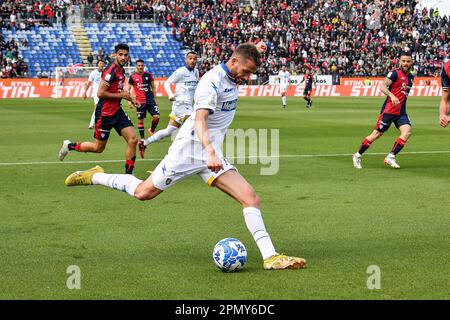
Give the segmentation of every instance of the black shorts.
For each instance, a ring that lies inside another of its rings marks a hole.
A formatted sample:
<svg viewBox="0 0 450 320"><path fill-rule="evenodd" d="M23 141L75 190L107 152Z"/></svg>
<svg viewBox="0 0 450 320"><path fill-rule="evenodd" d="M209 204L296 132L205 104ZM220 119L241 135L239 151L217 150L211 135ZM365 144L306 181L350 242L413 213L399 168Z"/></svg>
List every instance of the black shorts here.
<svg viewBox="0 0 450 320"><path fill-rule="evenodd" d="M303 96L309 96L311 92L312 88L305 88L303 92Z"/></svg>
<svg viewBox="0 0 450 320"><path fill-rule="evenodd" d="M110 132L113 127L120 136L121 134L121 130L128 127L133 127L133 124L129 117L126 114L121 107L114 115L110 116L105 116L101 115L101 107L97 107L95 113L95 125L94 138L101 141L108 140Z"/></svg>
<svg viewBox="0 0 450 320"><path fill-rule="evenodd" d="M398 115L394 115L382 113L379 117L376 124L375 129L380 132L385 132L388 130L392 123L394 123L397 129L401 126L406 124L411 125L410 119L409 118L407 114Z"/></svg>
<svg viewBox="0 0 450 320"><path fill-rule="evenodd" d="M147 112L151 114L151 116L160 115L158 107L154 102L147 102L149 103L141 104L137 109L137 115L138 119L145 119L146 117Z"/></svg>

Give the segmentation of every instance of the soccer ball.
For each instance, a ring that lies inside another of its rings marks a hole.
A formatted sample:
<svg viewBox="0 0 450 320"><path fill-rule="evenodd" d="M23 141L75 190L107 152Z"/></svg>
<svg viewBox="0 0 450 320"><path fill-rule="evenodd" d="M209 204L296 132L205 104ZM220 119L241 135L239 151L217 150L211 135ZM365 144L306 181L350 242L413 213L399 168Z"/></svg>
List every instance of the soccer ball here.
<svg viewBox="0 0 450 320"><path fill-rule="evenodd" d="M247 251L245 247L242 242L237 239L233 238L226 238L219 241L215 246L213 252L213 259L214 263L218 268L224 272L234 272L239 270L243 268L247 260Z"/></svg>

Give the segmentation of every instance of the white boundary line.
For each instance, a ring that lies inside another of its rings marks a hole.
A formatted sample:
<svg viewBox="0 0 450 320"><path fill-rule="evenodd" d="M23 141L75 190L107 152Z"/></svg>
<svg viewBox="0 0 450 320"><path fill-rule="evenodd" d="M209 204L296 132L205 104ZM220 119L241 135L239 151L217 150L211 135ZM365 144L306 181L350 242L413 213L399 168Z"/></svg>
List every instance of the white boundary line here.
<svg viewBox="0 0 450 320"><path fill-rule="evenodd" d="M3 166L36 165L63 164L76 164L99 163L117 163L124 162L124 158L120 160L97 160L75 161L43 161L21 162L0 163L0 167ZM343 153L339 154L308 154L286 155L272 156L260 157L263 158L270 158L274 157L285 158L301 158L324 157L339 157L352 156L352 153ZM442 151L424 151L402 152L401 154L442 154L450 154L450 150L444 150ZM163 158L151 158L147 159L137 159L137 162L145 161L146 162L157 161L161 161ZM259 158L259 156L249 156L245 157L231 157L228 159L240 159ZM363 156L386 155L386 153L368 153Z"/></svg>

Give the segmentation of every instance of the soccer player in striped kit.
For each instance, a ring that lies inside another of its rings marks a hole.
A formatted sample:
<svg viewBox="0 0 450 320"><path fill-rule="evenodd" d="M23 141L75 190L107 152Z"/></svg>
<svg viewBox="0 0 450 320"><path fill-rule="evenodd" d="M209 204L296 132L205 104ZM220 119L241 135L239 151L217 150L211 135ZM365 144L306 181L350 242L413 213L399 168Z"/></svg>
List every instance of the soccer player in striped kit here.
<svg viewBox="0 0 450 320"><path fill-rule="evenodd" d="M59 160L62 162L70 151L99 153L103 152L109 139L110 131L114 128L119 135L123 136L126 141L125 162L125 173L132 174L134 168L136 156L136 149L138 141L133 129L133 123L123 110L121 106L121 99L129 100L134 106L136 103L135 99L131 97L128 91L124 90L125 77L124 65L128 61L129 53L129 47L125 44L118 44L115 48L115 60L103 70L102 79L97 94L100 99L97 104L95 118L95 129L94 134L95 142L73 142L65 139L59 153Z"/></svg>
<svg viewBox="0 0 450 320"><path fill-rule="evenodd" d="M143 145L145 138L144 118L145 119L148 111L152 117L152 121L151 128L149 128L149 133L151 136L154 134L160 118L160 115L156 100L156 94L153 74L147 71L144 71L145 65L143 60L140 59L136 61L136 72L130 76L128 81L129 87L129 91L134 90L138 107L137 106L138 128L140 136L139 150L142 159L144 156L145 149Z"/></svg>
<svg viewBox="0 0 450 320"><path fill-rule="evenodd" d="M371 134L365 138L358 151L352 156L354 168L362 169L361 162L362 154L368 149L373 142L379 138L388 130L392 123L399 129L400 135L396 140L391 151L384 159L384 163L398 170L400 167L396 161L396 156L403 148L411 135L411 123L406 110L407 97L412 86L414 77L410 72L412 67L412 61L411 52L401 52L400 61L400 67L388 73L388 74L381 86L381 90L387 97L383 105L377 122L375 128Z"/></svg>

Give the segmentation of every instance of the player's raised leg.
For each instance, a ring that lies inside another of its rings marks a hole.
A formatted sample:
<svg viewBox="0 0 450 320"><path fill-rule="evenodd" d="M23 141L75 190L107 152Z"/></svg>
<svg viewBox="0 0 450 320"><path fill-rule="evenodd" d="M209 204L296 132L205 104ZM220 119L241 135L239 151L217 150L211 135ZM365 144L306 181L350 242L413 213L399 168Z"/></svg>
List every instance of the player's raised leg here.
<svg viewBox="0 0 450 320"><path fill-rule="evenodd" d="M264 260L264 269L300 269L306 267L306 260L302 258L292 257L277 253L272 243L270 236L267 231L260 210L260 200L252 186L235 170L228 170L215 179L211 185L216 187L236 200L243 206L243 213L246 225L253 237L259 249Z"/></svg>
<svg viewBox="0 0 450 320"><path fill-rule="evenodd" d="M384 161L384 163L392 167L392 168L399 169L400 167L396 161L396 156L403 148L410 137L411 135L411 127L408 123L399 127L400 133L400 135L397 139L391 151L386 157Z"/></svg>
<svg viewBox="0 0 450 320"><path fill-rule="evenodd" d="M70 151L82 152L101 153L103 152L106 146L108 140L97 140L97 139L93 142L72 142L69 140L64 140L63 144L59 152L59 161L63 161L64 159Z"/></svg>
<svg viewBox="0 0 450 320"><path fill-rule="evenodd" d="M88 170L82 171L77 171L69 175L65 180L65 186L94 185L102 185L109 188L125 192L139 200L150 200L164 191L154 186L151 176L144 181L141 180L130 174L110 174L104 173L104 169L99 166L97 166Z"/></svg>
<svg viewBox="0 0 450 320"><path fill-rule="evenodd" d="M172 135L181 125L180 123L179 123L171 117L166 128L158 131L150 137L146 139L143 143L145 147L153 143L161 140Z"/></svg>

